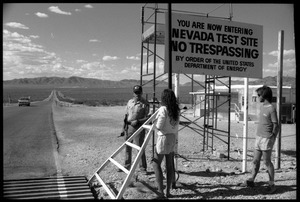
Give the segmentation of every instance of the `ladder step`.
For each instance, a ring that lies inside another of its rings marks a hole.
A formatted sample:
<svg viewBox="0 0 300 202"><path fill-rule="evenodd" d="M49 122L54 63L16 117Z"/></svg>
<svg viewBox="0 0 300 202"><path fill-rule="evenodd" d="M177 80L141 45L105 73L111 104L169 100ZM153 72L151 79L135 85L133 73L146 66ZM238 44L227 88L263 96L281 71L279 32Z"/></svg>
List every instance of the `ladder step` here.
<svg viewBox="0 0 300 202"><path fill-rule="evenodd" d="M151 126L152 125L142 125L143 128L150 130Z"/></svg>
<svg viewBox="0 0 300 202"><path fill-rule="evenodd" d="M139 152L141 149L141 147L137 146L137 145L130 142L126 142L125 144L138 150Z"/></svg>
<svg viewBox="0 0 300 202"><path fill-rule="evenodd" d="M114 199L116 198L115 192L114 194L110 189L100 177L97 173L95 175L97 179L101 184L105 190L113 200Z"/></svg>
<svg viewBox="0 0 300 202"><path fill-rule="evenodd" d="M112 158L110 156L108 159L113 163L127 174L130 172L119 163Z"/></svg>

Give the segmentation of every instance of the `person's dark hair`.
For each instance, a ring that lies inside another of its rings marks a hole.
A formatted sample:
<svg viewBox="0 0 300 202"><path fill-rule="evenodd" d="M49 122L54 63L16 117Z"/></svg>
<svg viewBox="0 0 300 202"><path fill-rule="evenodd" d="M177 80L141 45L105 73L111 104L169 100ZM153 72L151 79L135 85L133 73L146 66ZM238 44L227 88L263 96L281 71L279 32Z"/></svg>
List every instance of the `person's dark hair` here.
<svg viewBox="0 0 300 202"><path fill-rule="evenodd" d="M264 99L270 102L271 104L272 100L272 96L273 97L272 93L272 89L269 87L265 85L263 85L263 86L257 89L256 90L257 94L261 96Z"/></svg>
<svg viewBox="0 0 300 202"><path fill-rule="evenodd" d="M173 125L175 125L178 120L179 122L179 115L180 111L176 96L175 97L175 93L170 89L164 89L161 94L161 105L167 107L168 114L170 118L170 123Z"/></svg>

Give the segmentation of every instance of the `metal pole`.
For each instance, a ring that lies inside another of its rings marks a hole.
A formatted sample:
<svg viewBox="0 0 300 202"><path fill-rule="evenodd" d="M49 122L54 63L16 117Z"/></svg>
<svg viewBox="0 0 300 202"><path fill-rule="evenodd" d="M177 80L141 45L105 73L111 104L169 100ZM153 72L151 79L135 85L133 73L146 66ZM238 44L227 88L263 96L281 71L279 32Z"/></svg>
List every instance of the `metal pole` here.
<svg viewBox="0 0 300 202"><path fill-rule="evenodd" d="M175 144L174 152L172 152L173 154L173 162L172 160L173 166L173 175L172 188L175 188L176 186L176 179L175 172L177 171L178 167L178 133L176 133L175 138L176 143ZM174 79L175 88L174 92L179 103L179 73L176 73ZM180 115L179 117L179 122L180 120ZM174 162L175 160L176 162L176 163ZM172 83L171 86L172 88ZM171 87L170 89L172 89Z"/></svg>
<svg viewBox="0 0 300 202"><path fill-rule="evenodd" d="M172 33L171 35L172 27L172 20L171 18L172 14L171 3L168 3L168 34L169 42L168 40L169 47L168 54L169 58L169 63L168 80L168 88L171 89L172 89L172 46L171 48L172 42ZM177 170L177 157L176 160L176 169L175 167L174 157L175 153L174 153L172 162L173 163L172 168L173 166L173 178L172 187L175 188L176 188L175 171L176 170ZM176 140L177 144L176 151L175 151L177 155L178 140ZM176 78L179 82L179 77L177 77ZM178 92L175 93L178 95ZM177 88L176 90L178 90ZM178 97L177 98L178 100Z"/></svg>
<svg viewBox="0 0 300 202"><path fill-rule="evenodd" d="M233 10L231 2L229 5L229 9L230 17L229 16L230 20L231 21L233 17Z"/></svg>
<svg viewBox="0 0 300 202"><path fill-rule="evenodd" d="M155 16L154 21L155 19L154 30L154 53L153 76L153 100L152 98L153 104L153 113L154 113L156 109L155 110L156 93L156 81L155 83L156 77L156 38L157 40L156 36L157 20L157 5L156 3L155 10ZM155 137L155 133L153 130L152 147L152 157L154 157L154 153Z"/></svg>
<svg viewBox="0 0 300 202"><path fill-rule="evenodd" d="M284 32L282 29L280 32L279 30L278 41L278 65L277 84L277 113L279 128L279 130L276 141L276 145L275 164L275 169L280 169L281 143L281 114L282 94L282 76L283 62L283 58L284 38Z"/></svg>
<svg viewBox="0 0 300 202"><path fill-rule="evenodd" d="M204 105L203 109L204 115L203 123L204 121L203 137L203 153L205 150L206 141L206 137L207 131L206 133L207 128L206 125L206 121L207 115L206 117L207 106L206 108L207 100L207 75L205 75L205 87L204 92L205 92L203 96L204 96ZM201 113L201 103L200 105L200 115Z"/></svg>
<svg viewBox="0 0 300 202"><path fill-rule="evenodd" d="M247 169L247 147L248 129L248 78L244 78L244 117L243 134L243 161L242 172L245 173Z"/></svg>
<svg viewBox="0 0 300 202"><path fill-rule="evenodd" d="M141 19L142 27L141 43L141 62L140 77L140 85L142 85L143 81L142 83L143 73L143 40L142 36L144 31L144 7L142 7Z"/></svg>
<svg viewBox="0 0 300 202"><path fill-rule="evenodd" d="M228 113L228 155L227 159L229 160L230 156L230 136L231 132L230 128L231 118L230 111L231 113L231 77L229 77L229 87L228 91L229 93L228 100L229 98Z"/></svg>
<svg viewBox="0 0 300 202"><path fill-rule="evenodd" d="M175 87L174 92L179 102L179 83L180 75L181 74L177 73L175 75L174 81L175 79L174 83Z"/></svg>
<svg viewBox="0 0 300 202"><path fill-rule="evenodd" d="M156 94L155 96L156 87L155 89L156 83L155 84L156 76L156 46L157 34L156 36L157 32L156 34L157 30L157 8L156 6L154 13L155 11L155 17L154 32L154 59L153 64L154 62L153 67L153 103L155 100Z"/></svg>
<svg viewBox="0 0 300 202"><path fill-rule="evenodd" d="M191 78L191 92L194 92L194 80L193 76L194 76L192 73ZM192 99L191 101L191 105L194 106L194 95L191 95ZM195 108L196 110L196 105Z"/></svg>
<svg viewBox="0 0 300 202"><path fill-rule="evenodd" d="M228 88L229 94L229 99L228 114L228 155L227 159L229 160L230 156L230 135L231 131L230 127L231 121L231 112L230 114L231 110L231 77L229 77L229 90ZM233 15L233 7L231 3L229 4L230 14L230 21L232 21Z"/></svg>
<svg viewBox="0 0 300 202"><path fill-rule="evenodd" d="M168 81L168 88L171 89L172 89L172 46L171 48L172 42L172 33L171 35L172 27L172 20L171 18L172 14L171 3L168 3L168 30L169 30L168 34L169 42L168 41L169 45L169 53L168 51L169 57L169 64Z"/></svg>

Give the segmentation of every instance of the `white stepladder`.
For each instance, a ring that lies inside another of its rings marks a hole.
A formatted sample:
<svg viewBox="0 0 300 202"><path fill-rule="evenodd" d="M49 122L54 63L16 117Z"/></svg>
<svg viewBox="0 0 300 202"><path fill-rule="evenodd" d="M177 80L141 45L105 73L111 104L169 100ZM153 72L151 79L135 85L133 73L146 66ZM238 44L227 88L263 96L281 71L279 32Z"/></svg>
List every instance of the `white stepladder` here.
<svg viewBox="0 0 300 202"><path fill-rule="evenodd" d="M112 155L107 159L93 175L89 180L88 183L90 186L95 178L96 178L96 180L100 182L106 192L107 192L111 199L121 199L125 191L128 186L137 166L146 147L150 139L152 131L154 130L155 124L155 118L158 112L158 109L137 131L133 133L131 137L126 140ZM128 175L126 177L123 182L121 187L118 193L114 193L105 183L101 178L99 174L110 162L114 164ZM126 146L129 146L138 150L138 154L137 154L133 164L131 166L130 170L128 170L114 159ZM143 143L141 147L131 142L140 132L145 129L148 130Z"/></svg>

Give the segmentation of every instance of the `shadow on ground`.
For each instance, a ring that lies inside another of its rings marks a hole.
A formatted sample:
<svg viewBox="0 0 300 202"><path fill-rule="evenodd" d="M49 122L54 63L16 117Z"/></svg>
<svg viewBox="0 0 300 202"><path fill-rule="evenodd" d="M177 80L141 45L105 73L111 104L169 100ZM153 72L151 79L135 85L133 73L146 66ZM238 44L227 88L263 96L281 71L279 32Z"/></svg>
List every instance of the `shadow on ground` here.
<svg viewBox="0 0 300 202"><path fill-rule="evenodd" d="M191 191L195 193L189 194L185 194L177 196L175 197L178 198L190 198L199 197L200 194L204 199L215 198L216 196L229 197L238 196L242 195L245 196L266 195L271 195L266 192L265 187L267 184L263 182L258 182L260 183L256 183L256 186L252 188L244 187L239 187L238 188L236 184L227 185L229 184L224 185L220 184L221 185L212 185L196 183L190 185L183 183L180 184L183 186L179 187L179 188L191 190ZM290 191L295 191L297 187L296 185L292 185L288 186L284 185L278 185L276 191L272 194L281 194ZM201 188L203 188L211 190L208 192L200 192Z"/></svg>

